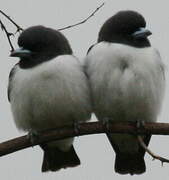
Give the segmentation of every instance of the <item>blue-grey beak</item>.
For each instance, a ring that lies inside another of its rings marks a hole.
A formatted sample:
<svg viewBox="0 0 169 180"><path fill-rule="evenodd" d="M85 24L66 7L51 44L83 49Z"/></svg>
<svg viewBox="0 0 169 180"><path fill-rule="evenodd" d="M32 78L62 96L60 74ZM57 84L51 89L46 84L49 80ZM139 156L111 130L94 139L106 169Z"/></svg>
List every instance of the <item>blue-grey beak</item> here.
<svg viewBox="0 0 169 180"><path fill-rule="evenodd" d="M151 31L147 30L149 29L142 28L140 28L131 35L136 39L142 38L146 38L148 36L152 34Z"/></svg>
<svg viewBox="0 0 169 180"><path fill-rule="evenodd" d="M26 57L30 56L32 52L29 50L25 49L21 47L22 48L15 49L15 50L11 52L10 56L13 57Z"/></svg>

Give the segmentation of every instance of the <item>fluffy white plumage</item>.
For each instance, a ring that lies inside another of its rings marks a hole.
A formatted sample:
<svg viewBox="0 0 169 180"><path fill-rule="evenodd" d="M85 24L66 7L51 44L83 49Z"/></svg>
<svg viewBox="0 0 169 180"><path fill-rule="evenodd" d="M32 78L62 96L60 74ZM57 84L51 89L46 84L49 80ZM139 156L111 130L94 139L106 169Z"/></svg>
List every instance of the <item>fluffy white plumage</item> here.
<svg viewBox="0 0 169 180"><path fill-rule="evenodd" d="M91 87L94 106L94 111L98 119L102 121L106 118L108 118L112 121L143 121L152 122L156 121L161 108L161 104L163 99L165 86L164 67L159 54L157 50L151 47L143 48L136 48L131 46L114 43L110 44L111 43L101 42L94 46L91 50L87 56L85 60L85 66ZM136 139L129 135L114 135L116 134L110 136L115 143L121 148L121 152L127 153L125 152L133 153L137 152L139 147Z"/></svg>
<svg viewBox="0 0 169 180"><path fill-rule="evenodd" d="M151 121L156 121L158 115L160 110L162 101L164 94L165 81L164 74L164 66L162 62L159 54L157 50L151 47L143 48L137 48L126 45L119 44L113 43L113 44L102 42L93 47L87 56L85 62L86 70L89 77L90 84L92 89L92 94L94 101L94 105L96 114L99 119L102 119L107 117L111 117L114 121L118 120L119 116L122 117L121 121L134 121L138 120Z"/></svg>
<svg viewBox="0 0 169 180"><path fill-rule="evenodd" d="M11 107L13 114L15 122L18 128L27 131L39 131L66 125L67 124L72 124L76 121L86 121L90 119L91 109L90 96L87 79L83 71L80 63L76 57L69 55L63 55L49 61L44 62L39 65L32 68L22 69L17 64L15 67L12 79L9 85L11 90L10 91L10 95ZM70 148L72 144L73 138L69 139L55 142L54 145L60 149L65 151Z"/></svg>

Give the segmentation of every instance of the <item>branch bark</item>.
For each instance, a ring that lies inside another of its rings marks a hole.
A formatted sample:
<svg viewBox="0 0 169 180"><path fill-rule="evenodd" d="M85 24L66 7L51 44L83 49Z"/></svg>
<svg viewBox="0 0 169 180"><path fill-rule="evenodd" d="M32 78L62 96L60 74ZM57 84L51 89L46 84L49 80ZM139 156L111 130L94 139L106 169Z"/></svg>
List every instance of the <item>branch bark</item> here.
<svg viewBox="0 0 169 180"><path fill-rule="evenodd" d="M29 139L27 135L15 138L5 142L0 143L0 156L3 156L20 150L40 144L45 143L50 141L64 139L70 137L88 135L93 134L97 134L109 132L114 133L127 133L137 135L145 134L162 135L169 135L169 123L145 123L144 128L138 129L136 123L125 123L127 122L113 123L107 124L99 122L91 122L87 123L82 123L78 124L78 129L73 126L62 127L58 129L52 129L44 132L40 134L40 136L32 143L30 139Z"/></svg>

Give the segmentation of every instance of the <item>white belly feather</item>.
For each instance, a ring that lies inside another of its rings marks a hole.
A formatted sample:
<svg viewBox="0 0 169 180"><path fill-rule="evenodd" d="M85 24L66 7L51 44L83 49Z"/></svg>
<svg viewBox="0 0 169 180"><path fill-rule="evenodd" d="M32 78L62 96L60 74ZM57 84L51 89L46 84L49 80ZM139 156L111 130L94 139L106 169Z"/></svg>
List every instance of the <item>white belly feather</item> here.
<svg viewBox="0 0 169 180"><path fill-rule="evenodd" d="M103 42L96 45L89 53L85 60L87 73L88 74L93 96L95 112L99 120L101 120L104 118L110 118L114 121L134 121L138 120L151 121L156 121L158 115L161 107L161 103L163 98L164 92L164 78L163 65L161 61L160 57L157 51L151 47L147 48L136 48L125 45L123 45L112 43L112 44Z"/></svg>
<svg viewBox="0 0 169 180"><path fill-rule="evenodd" d="M18 128L26 131L33 130L40 130L53 128L67 124L71 124L75 121L87 121L90 117L91 109L88 85L86 78L77 59L72 56L67 55L65 56L60 56L52 60L39 65L33 68L23 69L17 68L12 81L11 102L11 106L15 121Z"/></svg>
<svg viewBox="0 0 169 180"><path fill-rule="evenodd" d="M125 45L123 45L112 43L113 44L102 42L93 47L89 53L85 60L85 64L92 92L92 96L94 107L94 111L99 121L101 121L107 118L112 121L156 121L160 110L163 97L164 93L164 68L159 55L157 51L150 47L148 48L136 48ZM126 134L109 134L109 137L111 137L111 141L119 148L121 152L128 153L138 153L139 146L137 140L134 136Z"/></svg>

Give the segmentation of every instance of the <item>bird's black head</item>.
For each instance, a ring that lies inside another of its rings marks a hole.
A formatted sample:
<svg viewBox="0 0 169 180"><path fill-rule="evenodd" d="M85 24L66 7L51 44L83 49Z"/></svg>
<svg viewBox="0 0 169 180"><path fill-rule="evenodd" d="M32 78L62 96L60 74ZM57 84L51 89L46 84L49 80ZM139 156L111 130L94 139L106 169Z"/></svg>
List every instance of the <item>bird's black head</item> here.
<svg viewBox="0 0 169 180"><path fill-rule="evenodd" d="M18 44L20 48L13 51L11 54L12 57L20 57L20 63L19 63L22 68L29 68L39 64L45 61L46 61L50 60L59 55L68 54L72 54L72 51L70 46L66 38L59 32L50 28L47 28L43 26L34 26L27 29L22 32L18 39Z"/></svg>
<svg viewBox="0 0 169 180"><path fill-rule="evenodd" d="M104 41L109 42L120 43L130 45L136 47L146 47L150 46L150 43L147 37L147 36L151 35L151 32L149 30L145 29L146 25L146 22L143 16L140 14L134 11L121 11L119 12L107 20L103 25L99 33L98 42Z"/></svg>

